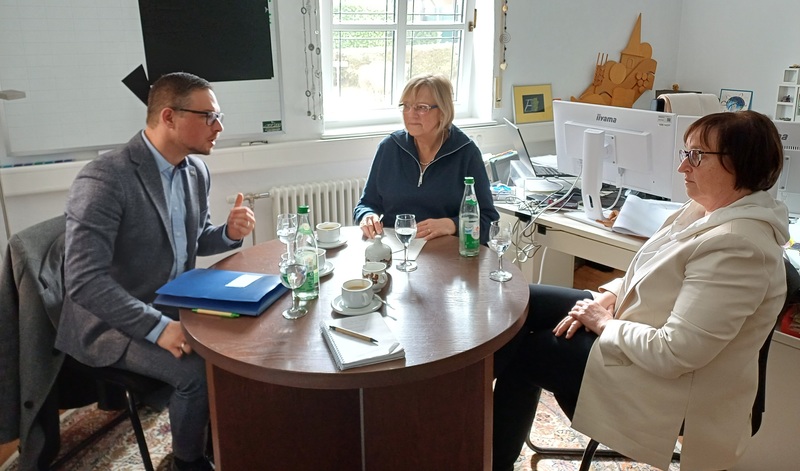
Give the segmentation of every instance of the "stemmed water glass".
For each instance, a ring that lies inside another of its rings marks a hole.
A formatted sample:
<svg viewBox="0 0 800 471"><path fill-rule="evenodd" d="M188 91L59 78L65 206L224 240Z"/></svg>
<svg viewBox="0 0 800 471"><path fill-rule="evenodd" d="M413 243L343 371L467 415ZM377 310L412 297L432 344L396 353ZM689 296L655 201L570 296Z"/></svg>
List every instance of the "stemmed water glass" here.
<svg viewBox="0 0 800 471"><path fill-rule="evenodd" d="M297 214L291 213L282 213L277 216L276 233L280 240L282 242L287 245L287 254L289 254L289 258L292 258L293 251L292 248L292 243L294 242L297 230Z"/></svg>
<svg viewBox="0 0 800 471"><path fill-rule="evenodd" d="M282 312L283 317L290 319L297 319L307 314L307 310L299 305L299 299L295 290L304 284L308 267L300 259L290 258L280 262L280 277L281 283L292 291L292 306Z"/></svg>
<svg viewBox="0 0 800 471"><path fill-rule="evenodd" d="M395 266L399 271L410 272L417 269L417 265L414 261L409 261L407 255L408 247L412 239L416 236L417 230L416 220L414 214L400 214L396 216L395 225L395 234L399 241L403 244L404 250L404 261Z"/></svg>
<svg viewBox="0 0 800 471"><path fill-rule="evenodd" d="M490 226L489 237L489 247L493 249L498 255L499 265L499 269L491 272L489 278L495 281L504 282L512 279L512 274L503 269L503 256L511 243L512 232L510 223L506 221L493 221Z"/></svg>

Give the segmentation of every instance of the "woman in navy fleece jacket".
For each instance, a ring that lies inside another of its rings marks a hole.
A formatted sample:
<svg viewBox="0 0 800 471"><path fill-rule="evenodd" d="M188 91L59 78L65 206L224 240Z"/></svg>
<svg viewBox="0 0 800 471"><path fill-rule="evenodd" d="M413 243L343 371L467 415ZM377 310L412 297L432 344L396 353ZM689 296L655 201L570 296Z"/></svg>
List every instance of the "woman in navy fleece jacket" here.
<svg viewBox="0 0 800 471"><path fill-rule="evenodd" d="M389 134L379 145L361 198L354 210L354 218L368 239L381 232L384 224L393 228L397 214L414 213L417 221L417 237L428 240L445 235L457 235L459 210L464 188L464 176L474 176L475 188L481 212L480 221L481 243L487 244L490 222L500 218L494 207L488 178L480 151L475 143L453 124L454 110L452 87L450 80L441 75L423 75L410 79L402 94L400 107L406 129ZM377 221L380 214L384 216L382 221Z"/></svg>

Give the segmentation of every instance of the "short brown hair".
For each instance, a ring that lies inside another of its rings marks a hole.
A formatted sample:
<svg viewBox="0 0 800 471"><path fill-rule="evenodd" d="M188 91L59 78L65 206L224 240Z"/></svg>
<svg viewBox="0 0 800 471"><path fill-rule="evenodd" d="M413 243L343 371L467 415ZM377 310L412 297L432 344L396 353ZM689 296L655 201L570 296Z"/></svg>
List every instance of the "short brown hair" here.
<svg viewBox="0 0 800 471"><path fill-rule="evenodd" d="M212 88L208 81L195 75L184 72L176 72L163 75L152 85L148 96L147 111L147 124L151 126L155 125L158 121L161 110L165 108L184 108L188 106L188 100L190 95L196 90L211 90Z"/></svg>
<svg viewBox="0 0 800 471"><path fill-rule="evenodd" d="M434 98L435 103L430 104L437 105L442 114L442 120L439 125L438 132L448 131L453 121L455 113L453 99L453 90L451 82L446 76L442 75L425 74L413 77L407 82L401 96L401 103L403 103L417 94L420 88L427 87L431 92Z"/></svg>
<svg viewBox="0 0 800 471"><path fill-rule="evenodd" d="M753 111L715 113L702 117L690 125L684 135L684 143L690 135L694 134L713 151L722 153L720 161L724 168L735 176L735 189L748 189L752 191L768 190L774 186L781 172L783 163L783 149L778 131L774 124L766 115ZM712 142L712 136L716 136L717 142Z"/></svg>

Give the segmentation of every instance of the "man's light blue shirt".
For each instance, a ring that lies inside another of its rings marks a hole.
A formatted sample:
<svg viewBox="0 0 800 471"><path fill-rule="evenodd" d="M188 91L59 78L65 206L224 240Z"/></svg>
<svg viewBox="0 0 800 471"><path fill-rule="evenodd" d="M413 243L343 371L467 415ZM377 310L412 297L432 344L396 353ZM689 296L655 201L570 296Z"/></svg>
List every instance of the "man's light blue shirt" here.
<svg viewBox="0 0 800 471"><path fill-rule="evenodd" d="M160 174L166 200L171 228L174 259L169 280L173 279L185 271L188 257L186 223L185 185L184 180L187 166L185 158L179 165L174 166L166 160L147 138L146 134L142 130L142 136L146 145L150 150L154 158ZM162 315L157 325L144 337L150 342L155 343L171 319L167 316ZM227 237L226 231L222 231L223 240L230 246L236 242L231 240Z"/></svg>

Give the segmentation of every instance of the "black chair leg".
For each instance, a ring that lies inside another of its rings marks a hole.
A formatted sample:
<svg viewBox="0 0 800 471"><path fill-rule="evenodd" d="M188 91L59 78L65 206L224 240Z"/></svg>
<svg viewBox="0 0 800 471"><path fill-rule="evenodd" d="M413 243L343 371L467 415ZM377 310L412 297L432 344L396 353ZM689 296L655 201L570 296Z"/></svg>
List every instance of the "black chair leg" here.
<svg viewBox="0 0 800 471"><path fill-rule="evenodd" d="M578 447L541 447L535 444L531 441L529 436L526 440L526 445L536 453L543 456L555 456L577 458L585 456L586 449ZM603 450L593 451L593 455L605 458L627 458L616 451L601 449ZM541 395L541 391L536 395L534 399L538 405ZM598 444L595 444L595 450L596 450Z"/></svg>
<svg viewBox="0 0 800 471"><path fill-rule="evenodd" d="M109 432L115 427L125 420L126 416L126 412L120 412L117 416L87 437L50 465L49 469L56 470L60 469L73 458L93 444L101 439L105 434Z"/></svg>
<svg viewBox="0 0 800 471"><path fill-rule="evenodd" d="M585 449L581 462L580 466L579 471L589 471L592 461L599 444L600 443L595 440L591 438Z"/></svg>
<svg viewBox="0 0 800 471"><path fill-rule="evenodd" d="M154 471L147 444L139 417L137 407L133 396L130 391L126 390L125 394L126 394L128 412L141 455L144 467L146 471Z"/></svg>

